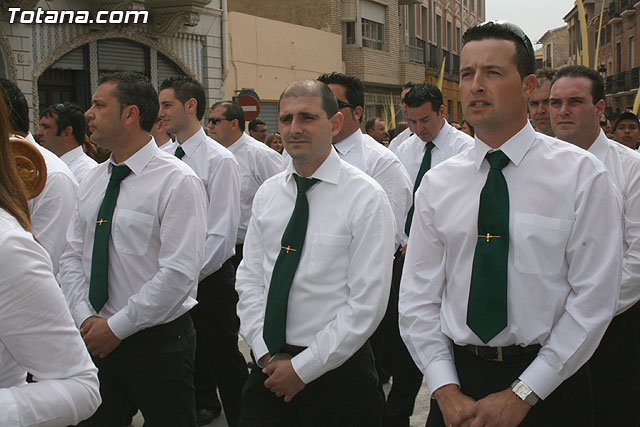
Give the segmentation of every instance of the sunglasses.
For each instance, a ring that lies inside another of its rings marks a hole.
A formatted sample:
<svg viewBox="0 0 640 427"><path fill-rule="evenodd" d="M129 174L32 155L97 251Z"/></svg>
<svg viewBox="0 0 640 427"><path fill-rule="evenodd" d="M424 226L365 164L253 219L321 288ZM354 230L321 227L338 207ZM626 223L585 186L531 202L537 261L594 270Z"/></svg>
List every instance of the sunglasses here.
<svg viewBox="0 0 640 427"><path fill-rule="evenodd" d="M531 41L521 28L516 25L506 21L498 20L494 20L488 21L478 25L478 27L497 27L508 30L512 34L516 36L523 44L529 54L533 57L535 57Z"/></svg>
<svg viewBox="0 0 640 427"><path fill-rule="evenodd" d="M224 120L231 121L227 119L222 117L211 117L208 119L208 123L211 124L216 125L220 124L222 120Z"/></svg>
<svg viewBox="0 0 640 427"><path fill-rule="evenodd" d="M339 109L346 108L351 108L355 109L356 107L356 105L352 104L339 100L337 100L338 107Z"/></svg>

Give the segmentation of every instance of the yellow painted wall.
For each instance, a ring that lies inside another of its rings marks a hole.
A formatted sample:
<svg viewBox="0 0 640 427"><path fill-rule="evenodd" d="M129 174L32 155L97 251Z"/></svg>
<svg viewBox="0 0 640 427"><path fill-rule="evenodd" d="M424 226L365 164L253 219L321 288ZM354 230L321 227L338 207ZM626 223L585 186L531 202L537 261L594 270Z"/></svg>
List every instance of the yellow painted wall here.
<svg viewBox="0 0 640 427"><path fill-rule="evenodd" d="M340 35L292 24L257 17L236 12L230 12L228 16L229 40L229 73L224 83L225 98L230 99L234 94L234 90L245 88L253 88L264 102L277 100L286 86L294 81L304 79L315 79L321 72L342 71L341 51L342 43Z"/></svg>

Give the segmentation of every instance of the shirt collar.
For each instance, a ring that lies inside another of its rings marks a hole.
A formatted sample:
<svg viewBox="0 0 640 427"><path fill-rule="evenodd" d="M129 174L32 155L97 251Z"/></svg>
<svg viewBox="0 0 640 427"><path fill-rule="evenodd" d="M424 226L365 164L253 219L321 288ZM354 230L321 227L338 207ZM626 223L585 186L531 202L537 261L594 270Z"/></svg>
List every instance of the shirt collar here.
<svg viewBox="0 0 640 427"><path fill-rule="evenodd" d="M446 145L449 138L449 134L453 128L445 119L444 121L444 125L436 136L431 142L435 145L435 147L439 149L443 149ZM425 148L427 143L425 142Z"/></svg>
<svg viewBox="0 0 640 427"><path fill-rule="evenodd" d="M69 151L60 157L60 159L66 162L71 162L85 154L84 153L82 146L77 146L77 147Z"/></svg>
<svg viewBox="0 0 640 427"><path fill-rule="evenodd" d="M31 133L29 131L26 136L24 138L30 142L37 145L37 143L35 139Z"/></svg>
<svg viewBox="0 0 640 427"><path fill-rule="evenodd" d="M601 128L599 134L599 135L588 150L591 153L597 157L601 162L605 161L609 146L608 140Z"/></svg>
<svg viewBox="0 0 640 427"><path fill-rule="evenodd" d="M356 131L346 138L339 142L333 145L340 154L345 155L352 149L361 141L362 133L359 127Z"/></svg>
<svg viewBox="0 0 640 427"><path fill-rule="evenodd" d="M533 143L534 139L537 138L536 132L528 121L527 122L524 127L517 133L505 142L499 147L499 150L503 151L514 165L518 166ZM489 151L497 151L478 138L476 133L475 140L475 146L474 150L475 158L475 167L479 170L483 160Z"/></svg>
<svg viewBox="0 0 640 427"><path fill-rule="evenodd" d="M188 139L185 142L179 143L185 153L185 155L189 157L194 153L206 137L206 134L201 126L198 131Z"/></svg>
<svg viewBox="0 0 640 427"><path fill-rule="evenodd" d="M154 156L158 154L160 150L151 136L148 143L119 165L126 164L135 175L140 175L146 166ZM108 173L111 174L111 168L116 165L113 159L113 155L110 156L109 161Z"/></svg>
<svg viewBox="0 0 640 427"><path fill-rule="evenodd" d="M319 180L334 184L338 184L342 162L336 150L331 149L329 155L316 171L308 178L315 178ZM286 169L285 178L287 182L292 179L292 174L297 173L297 172L293 164L293 160L292 158Z"/></svg>
<svg viewBox="0 0 640 427"><path fill-rule="evenodd" d="M242 148L242 146L245 142L245 136L250 137L249 135L243 132L242 132L241 136L232 144L228 147L225 147L233 153L235 153Z"/></svg>

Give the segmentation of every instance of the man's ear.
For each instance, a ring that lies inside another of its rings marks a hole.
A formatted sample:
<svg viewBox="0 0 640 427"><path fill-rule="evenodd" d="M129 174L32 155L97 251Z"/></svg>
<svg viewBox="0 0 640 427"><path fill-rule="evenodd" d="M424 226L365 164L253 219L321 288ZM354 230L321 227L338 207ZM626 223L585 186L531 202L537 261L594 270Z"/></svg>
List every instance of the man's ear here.
<svg viewBox="0 0 640 427"><path fill-rule="evenodd" d="M344 118L342 113L338 111L330 118L331 126L331 135L332 137L338 134L341 130Z"/></svg>

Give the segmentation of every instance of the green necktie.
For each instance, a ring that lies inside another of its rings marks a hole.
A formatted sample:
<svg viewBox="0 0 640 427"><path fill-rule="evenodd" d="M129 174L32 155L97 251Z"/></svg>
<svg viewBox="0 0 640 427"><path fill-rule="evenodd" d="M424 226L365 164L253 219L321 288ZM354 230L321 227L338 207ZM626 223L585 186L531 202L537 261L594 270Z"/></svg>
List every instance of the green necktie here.
<svg viewBox="0 0 640 427"><path fill-rule="evenodd" d="M294 174L297 187L297 195L294 209L283 235L281 242L281 249L274 266L268 294L263 331L263 337L271 355L277 354L286 342L286 321L289 292L301 255L306 233L309 209L306 191L319 180L304 178Z"/></svg>
<svg viewBox="0 0 640 427"><path fill-rule="evenodd" d="M407 215L407 218L405 224L405 233L408 237L409 234L413 216L414 212L415 193L419 187L423 177L426 172L430 169L431 165L431 156L432 150L434 146L433 142L428 142L426 145L425 153L424 153L420 168L418 172L414 186L413 193L413 198L412 205Z"/></svg>
<svg viewBox="0 0 640 427"><path fill-rule="evenodd" d="M175 151L174 155L179 159L182 159L185 154L185 153L181 145L178 145L178 146Z"/></svg>
<svg viewBox="0 0 640 427"><path fill-rule="evenodd" d="M480 196L478 219L478 238L475 250L467 312L467 324L485 344L488 342L507 326L507 277L509 238L509 199L508 186L501 170L509 163L509 158L501 151L490 152L486 157L490 165L488 176Z"/></svg>
<svg viewBox="0 0 640 427"><path fill-rule="evenodd" d="M89 300L96 312L100 311L108 299L108 262L109 242L112 218L120 188L120 182L132 171L125 165L113 166L111 176L101 205L98 213L95 230L91 266Z"/></svg>

